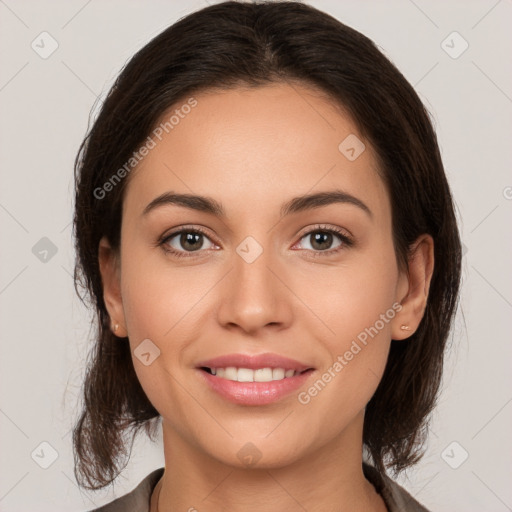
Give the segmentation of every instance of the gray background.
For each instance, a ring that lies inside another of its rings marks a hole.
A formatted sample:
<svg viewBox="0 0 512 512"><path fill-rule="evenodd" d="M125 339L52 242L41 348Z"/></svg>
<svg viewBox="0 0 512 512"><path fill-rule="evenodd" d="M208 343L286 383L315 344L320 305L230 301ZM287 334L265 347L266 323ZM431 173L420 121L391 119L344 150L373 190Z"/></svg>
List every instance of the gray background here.
<svg viewBox="0 0 512 512"><path fill-rule="evenodd" d="M85 134L91 109L104 95L119 70L135 51L178 18L207 4L200 1L28 1L0 0L0 131L0 226L2 234L0 277L0 303L2 355L0 362L0 511L88 510L132 489L151 470L164 464L161 441L153 445L142 438L136 443L130 463L112 490L93 493L79 490L74 479L70 429L76 414L84 363L90 344L90 315L75 297L71 275L74 259L71 232L73 179L72 166L78 146ZM512 511L510 426L512 417L510 322L512 307L510 223L512 204L511 154L512 70L510 65L512 0L449 1L397 0L390 2L316 0L309 2L372 38L415 87L434 118L446 167L457 205L465 248L462 311L457 317L452 348L446 366L444 387L433 421L427 454L416 468L398 480L423 503L434 511ZM39 55L53 44L43 30L59 43L56 52L44 59Z"/></svg>

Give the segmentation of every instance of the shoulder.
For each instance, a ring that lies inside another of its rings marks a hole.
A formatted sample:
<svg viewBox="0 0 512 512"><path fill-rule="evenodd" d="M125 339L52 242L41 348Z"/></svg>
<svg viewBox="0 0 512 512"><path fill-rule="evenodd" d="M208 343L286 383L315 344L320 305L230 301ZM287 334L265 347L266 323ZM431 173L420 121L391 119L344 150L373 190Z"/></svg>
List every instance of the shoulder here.
<svg viewBox="0 0 512 512"><path fill-rule="evenodd" d="M158 482L164 473L164 468L159 468L151 473L142 480L136 488L127 494L101 507L90 511L91 512L124 512L128 510L131 512L149 512L150 501L152 492Z"/></svg>
<svg viewBox="0 0 512 512"><path fill-rule="evenodd" d="M430 512L416 500L402 487L387 476L378 472L376 468L367 464L363 464L364 473L367 479L373 484L377 491L382 497L389 511L390 512Z"/></svg>

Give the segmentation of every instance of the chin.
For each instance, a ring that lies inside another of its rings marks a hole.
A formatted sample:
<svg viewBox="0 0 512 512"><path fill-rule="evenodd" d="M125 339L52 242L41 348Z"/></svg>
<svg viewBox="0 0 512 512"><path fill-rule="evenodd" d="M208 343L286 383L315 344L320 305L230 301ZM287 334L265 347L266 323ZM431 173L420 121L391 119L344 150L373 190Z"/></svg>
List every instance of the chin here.
<svg viewBox="0 0 512 512"><path fill-rule="evenodd" d="M251 435L245 435L243 439L239 440L235 439L230 439L228 443L219 443L214 447L205 447L205 451L214 459L223 464L239 469L274 469L288 466L296 462L304 453L297 453L297 445L304 445L299 439L295 444L288 436L289 442L285 444L279 440L270 440L260 436L254 436L251 441ZM218 450L222 447L222 451Z"/></svg>

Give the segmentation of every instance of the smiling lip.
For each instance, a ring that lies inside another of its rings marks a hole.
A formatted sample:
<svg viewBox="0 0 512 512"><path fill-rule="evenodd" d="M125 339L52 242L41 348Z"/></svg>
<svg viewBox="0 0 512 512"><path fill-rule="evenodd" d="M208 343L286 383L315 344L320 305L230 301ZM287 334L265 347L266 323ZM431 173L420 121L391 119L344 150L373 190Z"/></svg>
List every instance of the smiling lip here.
<svg viewBox="0 0 512 512"><path fill-rule="evenodd" d="M222 368L231 367L255 369L270 367L271 368L281 368L292 369L299 372L312 368L311 365L304 364L292 359L275 354L269 353L255 355L239 354L230 354L203 361L195 365L199 368L203 367L214 368Z"/></svg>
<svg viewBox="0 0 512 512"><path fill-rule="evenodd" d="M274 354L267 353L258 355L232 354L218 357L200 362L197 367L200 376L210 388L232 403L243 405L263 405L275 402L295 391L309 378L314 369L311 365L306 365L295 360ZM228 368L226 367L246 368L255 370L262 368L279 368L295 370L296 375L279 380L267 382L241 382L229 380L208 373L204 368Z"/></svg>

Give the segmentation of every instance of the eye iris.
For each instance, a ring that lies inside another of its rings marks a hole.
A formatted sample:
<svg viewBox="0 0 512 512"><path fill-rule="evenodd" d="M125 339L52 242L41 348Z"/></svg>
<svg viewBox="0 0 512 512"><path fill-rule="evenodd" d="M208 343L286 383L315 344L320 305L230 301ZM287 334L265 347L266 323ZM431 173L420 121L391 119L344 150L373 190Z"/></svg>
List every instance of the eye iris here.
<svg viewBox="0 0 512 512"><path fill-rule="evenodd" d="M184 249L194 251L200 249L202 245L202 239L201 241L202 234L196 233L186 232L188 233L182 233L180 237L180 243ZM198 245L197 242L201 242Z"/></svg>
<svg viewBox="0 0 512 512"><path fill-rule="evenodd" d="M328 249L329 247L332 243L333 236L331 233L325 232L318 232L313 235L313 240L312 247L319 250L324 249ZM318 243L319 247L315 247ZM326 243L327 247L325 245Z"/></svg>

